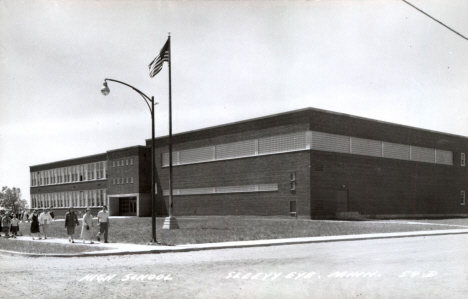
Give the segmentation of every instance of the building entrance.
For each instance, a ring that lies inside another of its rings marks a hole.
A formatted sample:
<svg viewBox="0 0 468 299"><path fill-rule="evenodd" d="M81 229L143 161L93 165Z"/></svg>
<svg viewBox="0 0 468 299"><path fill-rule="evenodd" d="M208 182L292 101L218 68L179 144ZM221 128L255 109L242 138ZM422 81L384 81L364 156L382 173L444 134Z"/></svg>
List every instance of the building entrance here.
<svg viewBox="0 0 468 299"><path fill-rule="evenodd" d="M122 216L136 216L137 214L137 209L136 197L122 197L124 198L119 198L119 215Z"/></svg>
<svg viewBox="0 0 468 299"><path fill-rule="evenodd" d="M348 212L348 190L337 190L336 199L336 212Z"/></svg>

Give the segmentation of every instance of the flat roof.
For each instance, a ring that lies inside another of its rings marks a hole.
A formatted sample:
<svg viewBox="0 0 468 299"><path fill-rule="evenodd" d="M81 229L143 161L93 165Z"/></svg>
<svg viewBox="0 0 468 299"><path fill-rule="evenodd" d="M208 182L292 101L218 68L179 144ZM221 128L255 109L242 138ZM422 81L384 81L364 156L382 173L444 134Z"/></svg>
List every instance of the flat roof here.
<svg viewBox="0 0 468 299"><path fill-rule="evenodd" d="M76 160L89 158L96 157L102 155L107 155L107 153L112 152L128 149L135 148L143 147L141 148L147 148L147 146L143 145L135 145L137 146L122 147L124 148L115 149L107 151L103 153L85 156L56 161L40 164L33 165L29 166L30 168L35 167L45 166L58 163L70 162Z"/></svg>
<svg viewBox="0 0 468 299"><path fill-rule="evenodd" d="M91 158L94 157L106 154L107 153L99 153L101 154L97 154L85 156L74 158L67 159L63 160L55 161L41 164L37 164L35 165L29 166L30 168L35 167L44 166L57 163L61 163L69 161L71 161L79 159Z"/></svg>
<svg viewBox="0 0 468 299"><path fill-rule="evenodd" d="M379 123L396 126L419 130L434 133L463 138L468 138L467 136L460 135L427 129L416 127L395 123L384 121L358 116L316 108L310 107L306 108L275 114L254 118L233 122L214 126L197 129L173 134L173 136L188 134L219 128L246 123L272 118L283 116L290 114L294 114L309 111L323 112L324 113L337 115L357 119L369 121L373 121ZM157 139L163 139L168 137L168 135L164 135L154 138ZM150 138L144 140L149 141L152 139Z"/></svg>
<svg viewBox="0 0 468 299"><path fill-rule="evenodd" d="M142 145L137 145L135 146L131 146L117 149L109 150L108 149L107 153L112 152L124 150L128 149L137 148L148 148L148 146Z"/></svg>

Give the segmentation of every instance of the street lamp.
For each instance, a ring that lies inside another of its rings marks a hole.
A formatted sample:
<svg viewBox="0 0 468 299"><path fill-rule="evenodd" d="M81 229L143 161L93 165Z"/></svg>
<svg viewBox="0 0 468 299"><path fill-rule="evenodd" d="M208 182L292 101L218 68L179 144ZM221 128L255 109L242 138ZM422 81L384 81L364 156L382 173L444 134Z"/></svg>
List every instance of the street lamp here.
<svg viewBox="0 0 468 299"><path fill-rule="evenodd" d="M154 101L154 97L149 97L139 90L132 86L126 83L117 80L111 79L106 78L103 83L103 87L101 89L101 93L105 96L110 93L110 89L108 88L107 81L116 82L127 86L131 88L139 94L145 101L151 113L152 127L152 134L151 157L151 174L152 178L151 191L152 213L152 239L150 243L157 243L156 234L156 228L155 205L155 165L154 161L155 151L155 140L154 117L154 107L159 103Z"/></svg>

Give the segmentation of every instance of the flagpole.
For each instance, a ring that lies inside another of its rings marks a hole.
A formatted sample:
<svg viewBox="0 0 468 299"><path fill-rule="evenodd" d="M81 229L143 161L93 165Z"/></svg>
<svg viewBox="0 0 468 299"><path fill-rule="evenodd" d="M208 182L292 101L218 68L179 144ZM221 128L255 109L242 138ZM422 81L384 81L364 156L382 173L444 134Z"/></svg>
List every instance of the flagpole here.
<svg viewBox="0 0 468 299"><path fill-rule="evenodd" d="M168 50L169 56L168 62L169 72L169 186L169 217L166 218L162 229L179 229L178 223L175 217L173 217L173 174L172 151L172 96L171 73L171 51L170 32L168 38Z"/></svg>

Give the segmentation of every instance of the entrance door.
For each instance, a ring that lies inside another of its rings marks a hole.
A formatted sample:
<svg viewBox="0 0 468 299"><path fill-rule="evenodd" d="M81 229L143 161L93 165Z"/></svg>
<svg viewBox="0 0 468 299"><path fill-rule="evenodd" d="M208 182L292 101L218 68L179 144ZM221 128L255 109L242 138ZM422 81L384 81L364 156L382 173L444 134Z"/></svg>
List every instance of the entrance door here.
<svg viewBox="0 0 468 299"><path fill-rule="evenodd" d="M119 201L119 215L122 216L136 216L136 197L127 197L125 198L120 198Z"/></svg>
<svg viewBox="0 0 468 299"><path fill-rule="evenodd" d="M337 190L336 199L336 212L348 212L348 190Z"/></svg>

